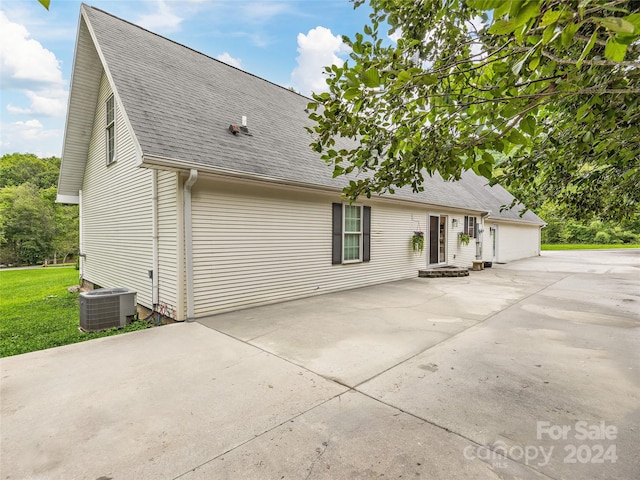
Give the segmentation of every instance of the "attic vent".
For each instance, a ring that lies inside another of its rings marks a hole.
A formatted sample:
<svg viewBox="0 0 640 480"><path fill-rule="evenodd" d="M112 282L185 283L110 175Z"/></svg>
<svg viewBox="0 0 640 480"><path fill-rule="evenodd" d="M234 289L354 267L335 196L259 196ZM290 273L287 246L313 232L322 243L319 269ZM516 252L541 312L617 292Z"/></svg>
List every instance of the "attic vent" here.
<svg viewBox="0 0 640 480"><path fill-rule="evenodd" d="M249 131L248 127L245 125L239 126L235 124L232 124L229 126L229 130L232 134L237 136L240 132L241 133L247 136L252 136L252 135Z"/></svg>

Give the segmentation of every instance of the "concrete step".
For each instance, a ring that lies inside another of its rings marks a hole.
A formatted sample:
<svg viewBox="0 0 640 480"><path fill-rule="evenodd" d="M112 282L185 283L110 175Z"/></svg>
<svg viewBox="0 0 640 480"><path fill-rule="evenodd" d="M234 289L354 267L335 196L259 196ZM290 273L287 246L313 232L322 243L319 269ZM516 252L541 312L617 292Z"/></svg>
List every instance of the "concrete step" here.
<svg viewBox="0 0 640 480"><path fill-rule="evenodd" d="M453 277L460 277L469 276L469 272L468 268L463 267L451 266L440 266L438 267L428 268L423 270L419 270L419 277L428 278Z"/></svg>

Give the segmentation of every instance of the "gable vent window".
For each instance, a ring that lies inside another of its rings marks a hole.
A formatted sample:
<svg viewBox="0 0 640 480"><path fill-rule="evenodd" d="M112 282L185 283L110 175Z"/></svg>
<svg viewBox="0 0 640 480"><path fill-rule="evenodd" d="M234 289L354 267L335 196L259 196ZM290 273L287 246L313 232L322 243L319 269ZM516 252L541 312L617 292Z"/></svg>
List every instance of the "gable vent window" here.
<svg viewBox="0 0 640 480"><path fill-rule="evenodd" d="M347 263L366 262L370 261L370 239L371 207L333 203L333 221L332 264L338 264Z"/></svg>
<svg viewBox="0 0 640 480"><path fill-rule="evenodd" d="M469 235L472 238L477 238L477 217L471 216L465 216L464 229L464 233Z"/></svg>
<svg viewBox="0 0 640 480"><path fill-rule="evenodd" d="M107 166L115 161L115 115L114 98L112 94L106 102L106 136L107 158Z"/></svg>

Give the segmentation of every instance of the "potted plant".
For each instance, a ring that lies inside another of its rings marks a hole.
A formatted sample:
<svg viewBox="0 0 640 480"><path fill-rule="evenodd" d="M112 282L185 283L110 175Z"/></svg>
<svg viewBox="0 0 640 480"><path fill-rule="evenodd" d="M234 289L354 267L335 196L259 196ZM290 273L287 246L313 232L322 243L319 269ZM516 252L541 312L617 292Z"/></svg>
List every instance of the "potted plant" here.
<svg viewBox="0 0 640 480"><path fill-rule="evenodd" d="M469 234L461 233L459 235L459 240L460 244L464 245L468 245L470 242L471 237L470 236Z"/></svg>
<svg viewBox="0 0 640 480"><path fill-rule="evenodd" d="M414 231L414 232L411 238L411 245L414 252L421 253L424 249L424 233L421 231Z"/></svg>

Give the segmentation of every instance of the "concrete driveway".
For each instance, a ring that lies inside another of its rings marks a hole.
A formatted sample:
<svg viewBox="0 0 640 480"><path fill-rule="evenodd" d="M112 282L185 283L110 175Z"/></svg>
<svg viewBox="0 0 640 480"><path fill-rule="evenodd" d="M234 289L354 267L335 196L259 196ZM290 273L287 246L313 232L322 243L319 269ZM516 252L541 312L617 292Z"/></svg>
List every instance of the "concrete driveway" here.
<svg viewBox="0 0 640 480"><path fill-rule="evenodd" d="M542 257L501 265L461 278L413 279L211 317L194 324L177 324L0 360L1 376L0 479L71 479L349 479L353 478L504 479L632 479L640 469L640 250L545 252Z"/></svg>

